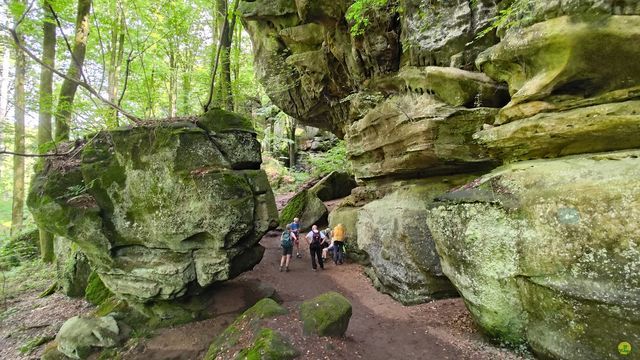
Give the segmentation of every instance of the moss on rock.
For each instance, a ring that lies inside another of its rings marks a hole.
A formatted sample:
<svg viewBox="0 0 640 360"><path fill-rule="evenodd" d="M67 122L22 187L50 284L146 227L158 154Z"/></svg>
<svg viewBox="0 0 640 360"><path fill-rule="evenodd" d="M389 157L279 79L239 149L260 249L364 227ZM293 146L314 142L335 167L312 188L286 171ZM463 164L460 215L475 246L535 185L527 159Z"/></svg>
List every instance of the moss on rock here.
<svg viewBox="0 0 640 360"><path fill-rule="evenodd" d="M265 351L273 347L283 350L285 355L292 349L285 343L280 341L281 337L278 334L268 330L263 334L259 331L262 320L279 316L288 313L288 310L281 306L271 298L264 298L247 310L234 321L223 333L218 336L210 346L203 360L213 360L221 356L224 358L232 358L234 354L239 351L245 354L259 355L259 350ZM239 344L242 337L255 340L251 345ZM273 359L281 359L274 356ZM262 359L260 356L255 359ZM266 359L272 359L268 357Z"/></svg>
<svg viewBox="0 0 640 360"><path fill-rule="evenodd" d="M328 292L306 301L301 304L300 311L300 317L303 322L303 329L305 334L316 334L320 336L332 336L339 337L344 335L348 327L349 321L352 314L352 307L350 302L343 296L336 292Z"/></svg>
<svg viewBox="0 0 640 360"><path fill-rule="evenodd" d="M243 349L236 355L235 359L240 360L246 359L265 360L288 360L296 358L300 354L281 334L274 330L269 328L262 328L256 335L251 346Z"/></svg>
<svg viewBox="0 0 640 360"><path fill-rule="evenodd" d="M197 121L197 125L209 132L219 133L233 131L255 132L252 122L247 118L241 115L218 108L214 108L205 113L204 116Z"/></svg>
<svg viewBox="0 0 640 360"><path fill-rule="evenodd" d="M292 222L296 216L300 219L300 223L303 229L308 229L314 224L316 224L325 220L328 214L328 210L322 201L313 193L309 190L303 190L290 199L286 206L280 211L280 225L283 229L288 224Z"/></svg>
<svg viewBox="0 0 640 360"><path fill-rule="evenodd" d="M94 305L98 306L108 299L114 295L104 284L97 273L95 271L92 272L87 281L87 285L84 293L85 299Z"/></svg>

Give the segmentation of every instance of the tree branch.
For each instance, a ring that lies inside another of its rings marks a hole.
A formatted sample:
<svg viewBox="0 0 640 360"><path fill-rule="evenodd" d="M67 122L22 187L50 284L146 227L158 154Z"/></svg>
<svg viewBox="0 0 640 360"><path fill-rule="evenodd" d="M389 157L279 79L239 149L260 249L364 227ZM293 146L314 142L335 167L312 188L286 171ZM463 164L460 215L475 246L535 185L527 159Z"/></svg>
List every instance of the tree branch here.
<svg viewBox="0 0 640 360"><path fill-rule="evenodd" d="M62 157L67 156L71 154L75 148L70 151L65 153L55 153L45 154L23 153L19 153L6 150L0 150L0 155L10 155L24 157Z"/></svg>
<svg viewBox="0 0 640 360"><path fill-rule="evenodd" d="M55 73L55 74L64 79L72 82L83 88L102 102L114 109L133 122L137 124L142 123L142 120L134 115L129 113L117 105L104 98L92 87L85 81L76 80L70 77L58 70L45 63L37 56L22 44L15 30L15 29L0 24L0 29L8 31L17 47L40 65Z"/></svg>

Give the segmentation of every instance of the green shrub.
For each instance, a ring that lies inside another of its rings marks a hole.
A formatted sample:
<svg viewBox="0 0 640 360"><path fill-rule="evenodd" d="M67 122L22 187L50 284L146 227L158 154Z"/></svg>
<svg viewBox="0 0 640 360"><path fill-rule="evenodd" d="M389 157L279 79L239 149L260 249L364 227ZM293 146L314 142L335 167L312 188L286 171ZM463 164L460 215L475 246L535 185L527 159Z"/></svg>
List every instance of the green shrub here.
<svg viewBox="0 0 640 360"><path fill-rule="evenodd" d="M316 177L327 174L333 171L339 171L343 172L345 171L352 174L350 163L347 158L346 144L345 141L339 141L336 146L335 146L325 153L321 153L310 156L308 160L309 163L312 167L312 176Z"/></svg>
<svg viewBox="0 0 640 360"><path fill-rule="evenodd" d="M352 25L350 31L353 36L359 36L363 35L366 29L370 25L371 17L376 13L374 12L379 11L388 4L388 0L356 0L347 10L345 17Z"/></svg>

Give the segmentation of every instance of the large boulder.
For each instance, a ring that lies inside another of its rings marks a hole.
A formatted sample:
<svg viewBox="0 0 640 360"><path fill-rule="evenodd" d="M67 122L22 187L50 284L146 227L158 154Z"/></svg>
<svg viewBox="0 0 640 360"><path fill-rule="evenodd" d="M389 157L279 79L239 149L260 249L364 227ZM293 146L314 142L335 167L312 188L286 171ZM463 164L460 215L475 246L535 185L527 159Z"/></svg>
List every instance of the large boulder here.
<svg viewBox="0 0 640 360"><path fill-rule="evenodd" d="M341 294L332 291L323 294L302 303L300 309L300 317L303 323L303 327L304 333L308 335L313 334L321 336L330 336L339 337L344 335L348 327L352 312L352 307L350 302Z"/></svg>
<svg viewBox="0 0 640 360"><path fill-rule="evenodd" d="M535 352L545 358L570 359L618 359L617 345L624 341L634 344L640 343L640 225L640 188L637 180L640 175L640 150L611 153L580 155L552 160L522 162L500 168L463 187L442 196L427 215L427 221L441 258L442 269L459 291L476 322L492 337L512 343L527 342Z"/></svg>
<svg viewBox="0 0 640 360"><path fill-rule="evenodd" d="M100 348L107 348L116 346L120 340L121 332L116 320L111 316L95 318L84 318L76 316L67 320L60 329L56 337L57 346L57 350L71 359L84 359L94 351Z"/></svg>
<svg viewBox="0 0 640 360"><path fill-rule="evenodd" d="M280 213L280 226L283 228L292 222L294 218L298 217L299 218L302 229L310 229L313 224L318 224L326 221L328 214L328 209L315 193L307 189L305 189L292 197Z"/></svg>
<svg viewBox="0 0 640 360"><path fill-rule="evenodd" d="M264 171L260 170L260 147L249 121L235 114L215 109L193 122L172 122L148 126L102 131L85 139L83 147L68 158L51 159L41 164L33 180L27 202L35 220L41 228L74 242L86 256L107 288L119 296L137 301L168 300L234 277L258 263L264 250L258 243L263 234L278 223L275 201Z"/></svg>
<svg viewBox="0 0 640 360"><path fill-rule="evenodd" d="M317 183L308 190L313 193L322 201L328 201L345 197L349 195L352 189L356 187L356 183L352 175L345 172L333 171L324 177Z"/></svg>
<svg viewBox="0 0 640 360"><path fill-rule="evenodd" d="M457 295L456 291L441 269L440 262L431 233L426 221L429 206L437 195L453 187L451 182L438 180L407 183L380 199L368 203L358 210L357 223L357 243L359 248L367 253L371 264L371 269L368 273L377 288L405 304L414 304ZM466 181L470 177L465 176L454 180L454 184Z"/></svg>

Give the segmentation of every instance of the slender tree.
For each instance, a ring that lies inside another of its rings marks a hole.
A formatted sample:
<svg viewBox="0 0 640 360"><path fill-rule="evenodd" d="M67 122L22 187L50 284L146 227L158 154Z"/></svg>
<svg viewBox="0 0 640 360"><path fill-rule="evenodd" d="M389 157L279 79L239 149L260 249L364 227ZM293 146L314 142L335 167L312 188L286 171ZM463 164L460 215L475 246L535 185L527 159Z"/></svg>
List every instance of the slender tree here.
<svg viewBox="0 0 640 360"><path fill-rule="evenodd" d="M42 154L48 150L44 147L52 141L52 121L53 87L53 71L44 66L41 66L40 75L39 98L39 121L37 139L38 148ZM55 69L56 24L55 26L55 19L51 10L49 0L44 0L43 9L44 16L43 23L43 50L42 63L48 65ZM53 262L54 258L53 239L53 234L40 229L39 231L41 258L43 262L48 263Z"/></svg>
<svg viewBox="0 0 640 360"><path fill-rule="evenodd" d="M124 56L125 34L125 27L126 25L123 11L121 9L122 4L117 0L115 11L115 18L114 25L111 31L111 35L109 47L109 62L107 70L107 86L108 100L113 103L118 102L118 98L119 76ZM117 110L112 109L107 118L107 126L111 128L119 126L118 115Z"/></svg>
<svg viewBox="0 0 640 360"><path fill-rule="evenodd" d="M289 130L288 128L289 142L288 146L289 154L289 167L294 168L296 163L297 147L296 137L297 119L288 116L289 120Z"/></svg>
<svg viewBox="0 0 640 360"><path fill-rule="evenodd" d="M73 103L81 75L85 57L90 24L89 17L92 1L90 0L78 0L78 4L75 33L71 55L71 59L67 74L68 77L77 81L72 81L68 79L64 80L60 90L60 94L55 114L55 121L56 125L55 138L56 141L64 141L69 139L70 133L70 125Z"/></svg>
<svg viewBox="0 0 640 360"><path fill-rule="evenodd" d="M26 104L25 97L26 56L16 45L15 50L15 77L14 104L15 126L14 153L25 153L25 108ZM13 156L13 188L11 233L14 234L22 227L24 208L24 197L25 193L24 186L24 179L25 165L24 158L20 156ZM19 24L20 18L15 18L15 28ZM17 34L21 41L23 35Z"/></svg>
<svg viewBox="0 0 640 360"><path fill-rule="evenodd" d="M231 13L229 14L226 0L216 0L216 8L217 12L216 17L221 20L217 22L220 27L219 33L220 35L217 51L212 70L211 83L208 102L205 106L205 112L209 108L215 95L217 102L227 110L233 110L233 98L231 90L231 71L230 67L232 40L237 17L236 14L239 3L239 0L234 0L233 7ZM217 68L220 62L220 77L216 85ZM233 20L229 23L229 16L231 14Z"/></svg>
<svg viewBox="0 0 640 360"><path fill-rule="evenodd" d="M3 140L5 128L7 121L8 108L9 86L10 79L9 78L10 56L11 48L9 38L1 35L0 40L0 46L3 49L0 78L0 145L3 144ZM9 25L9 18L7 14L3 14L3 9L0 9L0 15L5 16L8 24L0 23L2 25Z"/></svg>

